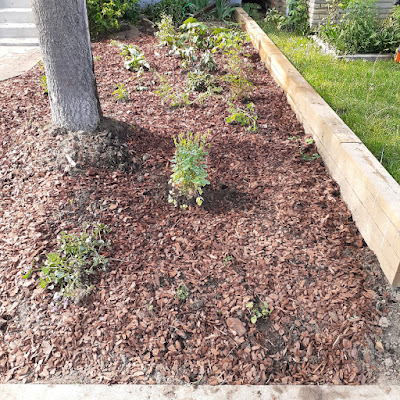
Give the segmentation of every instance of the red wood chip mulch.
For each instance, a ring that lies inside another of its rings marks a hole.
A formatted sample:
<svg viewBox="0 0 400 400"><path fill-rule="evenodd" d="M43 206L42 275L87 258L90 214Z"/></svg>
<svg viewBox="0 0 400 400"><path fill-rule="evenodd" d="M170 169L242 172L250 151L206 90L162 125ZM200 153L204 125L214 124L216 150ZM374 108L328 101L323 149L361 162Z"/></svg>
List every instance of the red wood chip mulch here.
<svg viewBox="0 0 400 400"><path fill-rule="evenodd" d="M305 133L253 48L246 46L256 89L252 97L258 117L259 133L248 133L245 127L227 125L228 105L224 99L209 99L202 105L170 110L155 92L159 83L153 72L145 72L140 82L124 67L118 48L104 41L93 44L99 94L104 115L134 125L128 142L141 168L130 173L89 169L85 174L71 176L57 170L48 155L56 139L41 128L49 122L49 104L39 85L39 67L20 77L0 83L1 94L0 137L0 381L113 383L290 384L361 384L375 382L381 368L374 354L382 351L380 318L388 313L387 301L393 296L371 251L365 245L342 199L337 184L331 179L321 160L303 161L299 150L312 154L318 150L305 142ZM59 231L80 232L82 221L101 221L111 228L110 270L95 275L93 293L82 303L55 313L51 310L52 293L38 288L36 279L22 280L23 271L32 264L40 266L47 252L54 250ZM188 131L210 133L209 181L203 206L184 211L167 203L167 183L171 173L169 161L174 153L173 135ZM166 73L177 88L187 78L179 70L180 61L156 46L155 37L142 35L135 42L158 73ZM250 301L265 301L274 309L269 319L252 325L246 304ZM111 94L122 81L130 92L130 102L116 103ZM190 289L187 301L176 299L176 290L182 282ZM134 90L140 84L149 90Z"/></svg>

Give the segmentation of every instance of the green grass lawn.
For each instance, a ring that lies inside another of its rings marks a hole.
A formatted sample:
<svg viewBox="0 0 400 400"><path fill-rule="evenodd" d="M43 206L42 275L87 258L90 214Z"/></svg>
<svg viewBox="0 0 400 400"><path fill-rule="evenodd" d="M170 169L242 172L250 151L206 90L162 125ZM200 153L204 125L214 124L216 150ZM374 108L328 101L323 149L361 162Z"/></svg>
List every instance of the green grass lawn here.
<svg viewBox="0 0 400 400"><path fill-rule="evenodd" d="M400 183L400 65L392 61L382 61L370 62L361 60L357 61L340 60L321 53L311 39L291 33L283 32L272 26L260 23L263 29L304 77L336 112L363 142L394 178Z"/></svg>

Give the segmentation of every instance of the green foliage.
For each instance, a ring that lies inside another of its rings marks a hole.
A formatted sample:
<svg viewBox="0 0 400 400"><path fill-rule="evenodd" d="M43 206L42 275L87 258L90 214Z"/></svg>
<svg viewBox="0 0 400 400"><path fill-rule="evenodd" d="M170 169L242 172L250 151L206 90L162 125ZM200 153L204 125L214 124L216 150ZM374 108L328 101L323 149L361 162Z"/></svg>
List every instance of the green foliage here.
<svg viewBox="0 0 400 400"><path fill-rule="evenodd" d="M173 189L170 193L168 201L176 206L178 205L177 196L182 195L188 200L195 199L199 206L203 203L202 188L210 183L207 179L207 169L206 158L208 154L205 148L209 146L206 135L194 134L189 132L186 134L181 133L178 138L174 137L175 148L175 154L172 160L172 167L173 173L171 177L170 183Z"/></svg>
<svg viewBox="0 0 400 400"><path fill-rule="evenodd" d="M231 4L229 0L215 0L215 10L217 17L219 20L224 21L228 19L237 6Z"/></svg>
<svg viewBox="0 0 400 400"><path fill-rule="evenodd" d="M199 70L195 70L188 73L188 87L189 91L205 92L218 90L215 84L215 78L211 75L204 71ZM223 89L219 88L219 92Z"/></svg>
<svg viewBox="0 0 400 400"><path fill-rule="evenodd" d="M180 25L183 21L189 17L190 11L189 5L187 0L162 0L159 2L146 5L142 11L151 21L156 22L160 21L163 15L171 15L174 25Z"/></svg>
<svg viewBox="0 0 400 400"><path fill-rule="evenodd" d="M163 103L170 107L182 107L186 106L190 104L189 96L186 91L179 91L173 88L169 82L168 79L161 75L158 75L158 79L160 80L160 84L159 88L156 92L161 98Z"/></svg>
<svg viewBox="0 0 400 400"><path fill-rule="evenodd" d="M140 76L145 70L149 70L150 66L145 57L143 53L141 53L138 47L134 45L126 45L118 44L121 49L121 54L125 59L124 63L124 67L129 70L137 72Z"/></svg>
<svg viewBox="0 0 400 400"><path fill-rule="evenodd" d="M158 38L160 46L166 46L166 45L171 47L175 41L176 34L173 22L172 16L162 13L160 21L156 23L158 30L154 35Z"/></svg>
<svg viewBox="0 0 400 400"><path fill-rule="evenodd" d="M254 302L250 302L246 304L246 308L247 308L250 314L250 319L251 323L256 324L257 320L262 319L268 319L268 318L271 314L273 310L269 306L267 302L256 304Z"/></svg>
<svg viewBox="0 0 400 400"><path fill-rule="evenodd" d="M233 124L239 124L242 126L247 126L249 131L258 132L257 123L257 115L254 109L254 104L252 103L247 104L246 108L235 107L232 103L229 103L230 107L230 115L224 120L228 123Z"/></svg>
<svg viewBox="0 0 400 400"><path fill-rule="evenodd" d="M248 99L251 95L253 91L254 87L252 83L248 79L249 66L244 61L238 50L232 49L226 53L228 57L228 63L226 67L229 72L221 79L230 84L230 94L232 100L239 100Z"/></svg>
<svg viewBox="0 0 400 400"><path fill-rule="evenodd" d="M47 79L46 75L42 75L40 79L40 86L42 87L43 91L43 92L46 96L48 94L48 90Z"/></svg>
<svg viewBox="0 0 400 400"><path fill-rule="evenodd" d="M189 290L187 286L183 283L179 285L179 286L176 290L176 296L179 300L184 301L186 301L189 295Z"/></svg>
<svg viewBox="0 0 400 400"><path fill-rule="evenodd" d="M249 35L245 32L239 29L215 28L212 33L210 40L212 49L213 47L213 52L220 50L224 52L228 52L234 50L238 51L242 48L243 44L248 43L250 40Z"/></svg>
<svg viewBox="0 0 400 400"><path fill-rule="evenodd" d="M394 52L400 42L400 8L395 6L393 10L384 21L379 20L375 0L350 0L345 4L335 2L331 12L319 29L319 33L323 39L334 45L339 52L347 54L364 53ZM338 10L342 10L341 16Z"/></svg>
<svg viewBox="0 0 400 400"><path fill-rule="evenodd" d="M35 270L31 269L23 278L29 279L34 271L41 271L40 282L40 286L44 289L57 290L54 299L57 303L62 299L71 299L77 302L90 293L93 288L89 283L89 276L93 274L96 269L106 270L109 261L100 253L103 248L107 247L111 244L105 242L101 235L109 231L107 227L102 224L94 224L90 230L90 224L84 224L83 231L80 235L74 234L68 234L64 231L59 235L58 240L59 245L54 253L49 253L43 267L39 270Z"/></svg>
<svg viewBox="0 0 400 400"><path fill-rule="evenodd" d="M129 93L125 87L124 83L120 83L122 84L116 85L116 90L113 91L112 94L113 95L115 100L118 101L128 101L129 99Z"/></svg>
<svg viewBox="0 0 400 400"><path fill-rule="evenodd" d="M92 36L96 37L97 36L109 32L118 30L120 21L125 18L134 21L138 19L139 11L138 0L87 0L87 8L90 32Z"/></svg>
<svg viewBox="0 0 400 400"><path fill-rule="evenodd" d="M265 22L269 23L273 23L278 29L292 32L296 32L298 34L305 35L309 34L310 31L308 19L308 13L307 4L306 0L289 0L289 12L287 17L279 13L276 9L272 9L268 11L265 18Z"/></svg>
<svg viewBox="0 0 400 400"><path fill-rule="evenodd" d="M195 18L191 17L186 20L183 23L179 28L181 33L180 37L180 41L187 43L191 46L195 47L195 48L200 50L207 46L207 42L206 39L209 33L207 25L203 23L198 21Z"/></svg>
<svg viewBox="0 0 400 400"><path fill-rule="evenodd" d="M218 65L214 58L212 54L209 50L206 50L202 55L197 66L199 70L209 72L213 72L217 70L218 69Z"/></svg>
<svg viewBox="0 0 400 400"><path fill-rule="evenodd" d="M259 12L261 11L261 7L259 4L255 3L243 3L242 6L243 10L251 17L254 19L258 19L259 17Z"/></svg>

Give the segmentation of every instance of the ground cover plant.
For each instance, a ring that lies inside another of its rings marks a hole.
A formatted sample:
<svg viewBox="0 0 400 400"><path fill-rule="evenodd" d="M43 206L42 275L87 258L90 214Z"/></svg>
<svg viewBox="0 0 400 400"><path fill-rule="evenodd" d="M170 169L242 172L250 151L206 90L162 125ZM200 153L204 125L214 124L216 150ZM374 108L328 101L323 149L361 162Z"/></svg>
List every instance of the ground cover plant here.
<svg viewBox="0 0 400 400"><path fill-rule="evenodd" d="M92 167L75 174L58 168L56 150L59 139L52 130L42 129L49 123L49 104L37 82L42 74L39 67L19 77L1 83L0 146L0 382L235 384L317 383L354 384L375 382L384 376L398 382L398 347L386 326L396 324L393 313L399 303L395 292L387 286L375 257L363 242L340 195L339 188L329 176L320 158L304 162L299 150L311 155L317 151L286 103L284 94L275 84L254 49L245 42L238 49L248 67L245 78L254 85L248 99L232 100L229 81L220 80L221 93L206 97L202 104L194 101L202 92L189 93L190 103L178 108L170 107L158 93L163 83L159 76L168 77L169 84L178 94L186 91L188 70L182 66L182 61L154 36L144 35L123 44L138 46L152 68L138 76L124 67L119 48L104 40L93 43L99 96L105 116L124 122L134 165L124 170L108 170ZM112 245L100 251L110 264L106 271L95 271L90 277L91 293L80 302L53 313L54 291L38 287L36 277L21 279L26 268L43 266L48 253L57 252L57 236L64 231L79 237L84 222L100 221L111 229L104 239ZM175 147L173 138L188 132L207 134L207 180L211 183L203 187L203 204L182 209L167 202ZM229 102L240 108L252 102L257 115L258 132L249 132L246 126L228 124ZM216 40L222 46L212 54L216 64L215 76L226 76L229 72L229 57L221 43L238 44L231 31ZM116 83L130 92L130 101L116 103L113 93ZM197 64L207 49L196 49Z"/></svg>
<svg viewBox="0 0 400 400"><path fill-rule="evenodd" d="M399 133L400 119L399 103L400 95L400 66L392 61L384 61L366 62L362 60L356 61L350 61L323 54L311 39L293 33L289 33L276 29L273 24L268 23L264 24L260 23L267 34L277 45L305 78L355 133L395 179L400 183L400 137Z"/></svg>

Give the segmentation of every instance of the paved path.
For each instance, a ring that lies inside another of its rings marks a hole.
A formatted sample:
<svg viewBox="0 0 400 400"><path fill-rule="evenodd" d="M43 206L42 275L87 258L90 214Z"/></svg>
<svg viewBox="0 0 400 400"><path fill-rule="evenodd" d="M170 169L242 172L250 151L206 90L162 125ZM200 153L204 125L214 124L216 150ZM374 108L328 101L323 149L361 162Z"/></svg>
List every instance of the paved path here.
<svg viewBox="0 0 400 400"><path fill-rule="evenodd" d="M41 58L39 47L26 46L0 46L0 81L2 81L13 77L18 76L26 72L36 65Z"/></svg>
<svg viewBox="0 0 400 400"><path fill-rule="evenodd" d="M201 386L141 385L72 385L12 384L0 385L0 400L11 400L400 400L400 386L381 386L374 385L352 386L303 386L299 385L293 386L274 385L268 386L233 386L229 385L219 386Z"/></svg>

